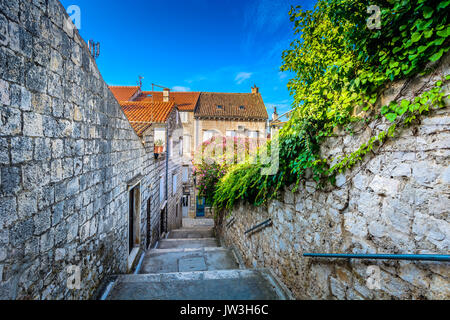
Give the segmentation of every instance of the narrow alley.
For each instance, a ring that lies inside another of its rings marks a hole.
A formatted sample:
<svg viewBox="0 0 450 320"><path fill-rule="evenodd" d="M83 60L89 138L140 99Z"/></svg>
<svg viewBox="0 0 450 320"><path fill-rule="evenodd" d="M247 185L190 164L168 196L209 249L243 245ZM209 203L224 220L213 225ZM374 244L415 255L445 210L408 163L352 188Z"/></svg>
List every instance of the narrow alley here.
<svg viewBox="0 0 450 320"><path fill-rule="evenodd" d="M220 246L218 239L214 237L213 219L198 219L202 224L170 231L166 238L159 241L155 247L146 252L137 274L124 274L113 277L102 298L109 300L219 300L282 300L291 299L291 295L269 270L263 269L243 269L232 250ZM205 221L209 222L206 226Z"/></svg>

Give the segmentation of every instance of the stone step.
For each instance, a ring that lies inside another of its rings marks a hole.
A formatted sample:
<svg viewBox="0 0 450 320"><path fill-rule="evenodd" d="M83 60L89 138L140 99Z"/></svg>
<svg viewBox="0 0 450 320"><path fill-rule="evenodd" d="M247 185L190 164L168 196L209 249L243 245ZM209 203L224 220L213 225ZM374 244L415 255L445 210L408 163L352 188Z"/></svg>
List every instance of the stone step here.
<svg viewBox="0 0 450 320"><path fill-rule="evenodd" d="M219 247L205 247L207 248L187 249L154 249L147 252L143 260L141 268L139 272L142 274L179 272L198 271L223 270L230 269L238 269L239 266L231 250Z"/></svg>
<svg viewBox="0 0 450 320"><path fill-rule="evenodd" d="M208 218L183 218L182 221L182 226L185 227L191 227L206 226L213 227L214 225L214 219Z"/></svg>
<svg viewBox="0 0 450 320"><path fill-rule="evenodd" d="M171 230L169 233L168 238L171 239L177 239L198 238L210 238L214 237L214 231L212 227L197 227L193 228L186 228Z"/></svg>
<svg viewBox="0 0 450 320"><path fill-rule="evenodd" d="M191 248L193 249L197 248L212 247L217 247L219 246L218 242L216 238L195 238L191 239L164 239L160 240L157 246L157 249L172 249L176 248L181 249Z"/></svg>
<svg viewBox="0 0 450 320"><path fill-rule="evenodd" d="M232 270L189 272L154 274L123 275L117 276L114 281L109 292L105 294L107 300L281 300L292 299L292 295L276 278L270 270L264 269L254 269L250 270Z"/></svg>

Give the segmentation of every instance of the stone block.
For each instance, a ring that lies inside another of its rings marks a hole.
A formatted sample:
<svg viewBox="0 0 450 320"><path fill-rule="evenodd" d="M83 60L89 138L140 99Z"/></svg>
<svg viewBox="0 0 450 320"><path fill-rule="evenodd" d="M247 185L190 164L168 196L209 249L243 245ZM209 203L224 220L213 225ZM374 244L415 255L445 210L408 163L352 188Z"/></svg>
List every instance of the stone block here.
<svg viewBox="0 0 450 320"><path fill-rule="evenodd" d="M346 286L337 279L333 277L330 277L330 287L332 295L333 295L339 300L344 300L346 296Z"/></svg>
<svg viewBox="0 0 450 320"><path fill-rule="evenodd" d="M0 138L0 164L10 165L8 164L10 164L9 149L10 149L9 146L8 139L6 138Z"/></svg>
<svg viewBox="0 0 450 320"><path fill-rule="evenodd" d="M25 136L37 137L41 137L44 135L43 122L42 115L35 113L29 112L25 112L23 115L23 128L24 128L23 132Z"/></svg>
<svg viewBox="0 0 450 320"><path fill-rule="evenodd" d="M48 251L52 249L54 245L54 231L51 229L48 230L48 231L40 236L40 252L43 253Z"/></svg>
<svg viewBox="0 0 450 320"><path fill-rule="evenodd" d="M37 211L37 196L35 192L23 192L18 195L18 215L20 219L26 219L33 216Z"/></svg>
<svg viewBox="0 0 450 320"><path fill-rule="evenodd" d="M440 173L440 168L435 165L430 161L420 161L412 164L412 176L416 183L420 184L418 185L428 186L434 183Z"/></svg>
<svg viewBox="0 0 450 320"><path fill-rule="evenodd" d="M367 236L368 232L366 221L362 216L360 216L355 212L346 212L344 215L344 225L346 230L354 235L364 239Z"/></svg>
<svg viewBox="0 0 450 320"><path fill-rule="evenodd" d="M35 144L34 155L34 159L38 161L46 161L51 159L52 151L51 140L48 138L37 138L34 140Z"/></svg>
<svg viewBox="0 0 450 320"><path fill-rule="evenodd" d="M28 89L42 93L46 93L47 89L47 82L48 76L46 71L44 68L37 65L31 65L28 69L26 75L26 84Z"/></svg>
<svg viewBox="0 0 450 320"><path fill-rule="evenodd" d="M36 163L27 165L23 165L22 168L23 186L25 190L32 190L38 187L42 187L46 185L50 182L50 167L48 163L44 163Z"/></svg>
<svg viewBox="0 0 450 320"><path fill-rule="evenodd" d="M58 160L53 160L51 163L51 182L59 182L59 181L63 180L63 174L64 172L61 159L56 159Z"/></svg>
<svg viewBox="0 0 450 320"><path fill-rule="evenodd" d="M64 144L62 139L56 139L52 140L52 158L57 159L62 158L64 155Z"/></svg>
<svg viewBox="0 0 450 320"><path fill-rule="evenodd" d="M4 167L0 169L1 171L1 182L0 189L3 194L8 195L14 194L21 190L21 172L19 168L17 167Z"/></svg>
<svg viewBox="0 0 450 320"><path fill-rule="evenodd" d="M24 247L26 241L30 239L33 235L34 231L34 223L32 218L27 219L27 220L16 223L12 229L11 236L11 244L16 248Z"/></svg>
<svg viewBox="0 0 450 320"><path fill-rule="evenodd" d="M9 83L1 79L0 80L0 104L8 106L11 104L10 95L10 87ZM1 27L1 19L0 21L0 29Z"/></svg>
<svg viewBox="0 0 450 320"><path fill-rule="evenodd" d="M1 197L0 195L0 230L5 228L5 229L9 227L14 224L17 219L17 202L15 197Z"/></svg>
<svg viewBox="0 0 450 320"><path fill-rule="evenodd" d="M60 261L65 259L66 255L66 250L62 248L57 248L55 251L55 261Z"/></svg>
<svg viewBox="0 0 450 320"><path fill-rule="evenodd" d="M50 229L51 225L51 212L48 208L47 210L42 211L35 215L33 219L34 219L35 233L37 235L39 235Z"/></svg>
<svg viewBox="0 0 450 320"><path fill-rule="evenodd" d="M382 195L395 196L399 190L400 186L400 182L399 181L395 179L391 179L376 175L373 179L369 186L376 194Z"/></svg>
<svg viewBox="0 0 450 320"><path fill-rule="evenodd" d="M0 107L0 136L5 135L3 136L10 135L17 135L22 132L21 111L14 108L6 107Z"/></svg>

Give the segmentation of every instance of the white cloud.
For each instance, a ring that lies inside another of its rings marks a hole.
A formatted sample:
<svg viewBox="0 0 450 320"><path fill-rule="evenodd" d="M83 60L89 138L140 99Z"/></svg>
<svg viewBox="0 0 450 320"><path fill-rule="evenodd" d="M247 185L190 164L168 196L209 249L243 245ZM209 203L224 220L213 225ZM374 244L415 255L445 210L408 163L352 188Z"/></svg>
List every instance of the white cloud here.
<svg viewBox="0 0 450 320"><path fill-rule="evenodd" d="M180 86L174 86L172 89L172 91L179 92L184 92L192 90L188 87Z"/></svg>
<svg viewBox="0 0 450 320"><path fill-rule="evenodd" d="M240 72L236 75L235 80L237 84L241 84L244 81L248 79L252 76L252 73L246 72Z"/></svg>

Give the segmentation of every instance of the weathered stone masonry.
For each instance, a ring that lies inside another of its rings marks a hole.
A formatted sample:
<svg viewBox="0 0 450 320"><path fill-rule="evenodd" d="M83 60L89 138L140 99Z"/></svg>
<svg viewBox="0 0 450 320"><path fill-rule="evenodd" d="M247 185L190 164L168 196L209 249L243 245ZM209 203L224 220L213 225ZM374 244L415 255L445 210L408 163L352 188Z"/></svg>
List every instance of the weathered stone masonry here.
<svg viewBox="0 0 450 320"><path fill-rule="evenodd" d="M400 131L398 135L372 154L366 156L360 165L337 177L337 188L330 191L317 191L314 181L303 181L295 194L288 189L283 194L281 200L271 201L268 206L257 208L243 204L237 205L231 213L236 219L228 229L224 222L219 229L226 243L236 247L248 266L271 267L299 299L450 299L450 267L448 263L438 262L420 262L377 260L334 260L305 258L301 255L306 252L327 253L337 253L448 254L450 250L450 226L449 219L450 197L450 108L447 99L447 107L424 117L420 124ZM321 152L323 156L332 158L345 153L349 154L386 126L386 122L374 121L366 126L355 127L353 137L341 131L324 143ZM411 99L434 83L436 75L449 74L450 54L442 59L435 75L395 84L386 90L381 102L385 104L397 97ZM380 289L370 289L372 281L367 282L371 270L370 266L380 267ZM273 219L273 224L251 235L244 235L245 230L269 218Z"/></svg>
<svg viewBox="0 0 450 320"><path fill-rule="evenodd" d="M92 297L96 288L106 274L127 273L128 243L128 181L141 175L141 231L145 230L147 202L151 192L155 200L159 198L158 182L152 174L162 164L153 159L153 146L146 146L136 135L100 74L84 42L76 30L72 30L64 24L67 15L62 5L56 0L0 0L0 274L0 299L80 299ZM70 265L80 266L81 270L81 289L69 290L66 284L68 274L66 268ZM159 207L155 204L152 210L152 229L158 231ZM145 245L145 235L141 235L141 246ZM157 232L151 237L151 242L156 242Z"/></svg>

